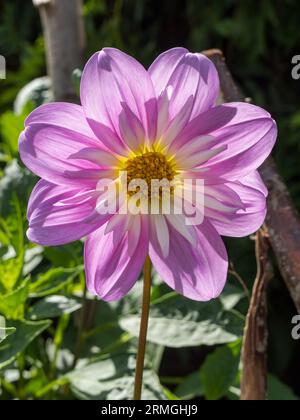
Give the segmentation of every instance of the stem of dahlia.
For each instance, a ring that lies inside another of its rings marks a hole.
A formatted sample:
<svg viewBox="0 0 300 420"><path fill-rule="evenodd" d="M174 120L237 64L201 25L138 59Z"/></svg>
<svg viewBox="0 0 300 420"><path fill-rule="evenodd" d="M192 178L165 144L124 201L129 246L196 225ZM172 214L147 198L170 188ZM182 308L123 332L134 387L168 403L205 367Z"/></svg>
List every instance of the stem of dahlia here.
<svg viewBox="0 0 300 420"><path fill-rule="evenodd" d="M82 346L84 338L83 337L84 330L85 324L85 320L87 305L87 289L85 283L85 279L83 276L84 287L82 301L82 305L80 314L80 318L78 331L77 336L74 353L74 359L72 365L72 371L76 366L77 362L80 356ZM82 280L82 273L80 276Z"/></svg>
<svg viewBox="0 0 300 420"><path fill-rule="evenodd" d="M144 264L144 275L143 298L142 309L138 349L136 367L135 377L134 394L134 400L140 400L141 397L143 378L144 363L146 346L146 342L148 326L150 304L151 284L151 261L148 255Z"/></svg>

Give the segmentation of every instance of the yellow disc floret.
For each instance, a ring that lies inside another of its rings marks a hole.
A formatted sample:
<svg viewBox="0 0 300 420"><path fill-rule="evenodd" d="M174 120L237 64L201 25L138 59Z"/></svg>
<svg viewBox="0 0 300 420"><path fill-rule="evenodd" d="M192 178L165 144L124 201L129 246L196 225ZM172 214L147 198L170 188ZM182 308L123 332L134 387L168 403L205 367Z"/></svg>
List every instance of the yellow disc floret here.
<svg viewBox="0 0 300 420"><path fill-rule="evenodd" d="M159 181L163 180L172 181L177 173L175 168L175 164L172 158L168 159L166 155L160 152L156 151L147 151L137 155L128 159L123 165L122 170L127 172L127 187L131 181L141 179L147 182L148 188L148 193L151 194L151 181L153 180Z"/></svg>

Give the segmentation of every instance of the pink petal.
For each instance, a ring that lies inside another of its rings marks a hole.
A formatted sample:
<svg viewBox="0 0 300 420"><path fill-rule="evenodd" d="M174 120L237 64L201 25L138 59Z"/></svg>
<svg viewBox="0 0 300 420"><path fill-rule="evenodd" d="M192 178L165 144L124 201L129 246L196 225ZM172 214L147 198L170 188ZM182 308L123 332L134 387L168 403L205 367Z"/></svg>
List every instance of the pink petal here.
<svg viewBox="0 0 300 420"><path fill-rule="evenodd" d="M157 104L158 108L158 113L157 132L157 139L159 140L167 129L169 120L169 109L170 99L172 92L172 88L170 85L170 87L162 91L162 93L158 96L158 100Z"/></svg>
<svg viewBox="0 0 300 420"><path fill-rule="evenodd" d="M188 156L181 156L179 152L176 161L179 165L181 169L185 170L192 169L201 165L208 161L222 152L226 149L226 145L221 146L213 148L207 150L203 150L195 151L192 155Z"/></svg>
<svg viewBox="0 0 300 420"><path fill-rule="evenodd" d="M35 124L40 125L40 124L53 126L62 128L63 129L67 129L73 132L79 133L86 138L86 142L91 146L99 145L99 139L94 134L86 120L82 107L76 104L56 102L57 103L49 103L42 105L31 112L25 121L25 128Z"/></svg>
<svg viewBox="0 0 300 420"><path fill-rule="evenodd" d="M165 216L160 214L152 214L150 220L150 233L151 237L155 238L156 243L159 245L160 251L163 257L165 258L168 256L169 252L169 231Z"/></svg>
<svg viewBox="0 0 300 420"><path fill-rule="evenodd" d="M170 122L166 127L166 128L162 134L162 145L167 146L171 144L173 140L177 137L188 122L193 106L193 98L191 95L184 104L181 109Z"/></svg>
<svg viewBox="0 0 300 420"><path fill-rule="evenodd" d="M230 214L221 210L205 209L205 214L210 220L220 235L236 237L241 237L249 235L253 233L259 229L263 223L265 218L267 209L266 202L265 188L257 173L252 173L239 181L229 182L225 185L239 196L244 208ZM217 196L220 189L225 187L221 185L210 186L210 190L215 190Z"/></svg>
<svg viewBox="0 0 300 420"><path fill-rule="evenodd" d="M177 137L174 141L172 145L172 149L177 150L189 145L189 143L193 143L200 137L211 135L211 133L217 130L222 128L231 123L237 113L237 106L231 103L231 106L227 106L227 104L223 104L212 108L200 114L192 120L188 124Z"/></svg>
<svg viewBox="0 0 300 420"><path fill-rule="evenodd" d="M197 243L198 238L197 237L196 232L193 226L187 226L185 223L185 218L183 215L179 214L170 214L165 216L170 226L184 237L191 245L195 247Z"/></svg>
<svg viewBox="0 0 300 420"><path fill-rule="evenodd" d="M201 174L207 183L210 183L210 177L221 177L231 180L236 180L241 178L252 172L259 167L270 153L275 143L277 135L276 123L266 111L254 105L243 103L229 103L214 108L198 117L188 125L174 142L178 148L182 148L184 144L188 145L197 136L209 134L215 138L219 147L226 146L223 151L203 165L205 172Z"/></svg>
<svg viewBox="0 0 300 420"><path fill-rule="evenodd" d="M125 103L121 106L123 106L123 110L119 117L119 127L121 136L124 140L130 149L135 152L140 150L142 152L145 144L146 135L143 127L140 121Z"/></svg>
<svg viewBox="0 0 300 420"><path fill-rule="evenodd" d="M86 161L92 162L101 167L110 168L116 168L120 162L116 155L111 152L104 151L98 148L84 148L73 154L69 156L69 159L84 160L88 160Z"/></svg>
<svg viewBox="0 0 300 420"><path fill-rule="evenodd" d="M95 212L96 199L95 194L83 190L73 189L69 187L53 185L44 180L40 180L32 191L28 205L28 210L29 228L27 232L27 236L32 242L47 246L62 245L79 239L85 236L105 223L109 215L102 216Z"/></svg>
<svg viewBox="0 0 300 420"><path fill-rule="evenodd" d="M224 184L216 183L216 185L196 185L192 183L187 183L183 185L182 190L178 190L179 199L183 197L185 205L189 205L190 208L187 213L187 217L197 211L199 217L203 218L203 216L208 218L212 215L218 214L218 221L224 215L230 215L234 214L241 209L245 210L245 207L238 194L231 188ZM199 222L194 224L199 224L202 222L199 218Z"/></svg>
<svg viewBox="0 0 300 420"><path fill-rule="evenodd" d="M236 107L236 113L230 122L224 126L213 131L210 134L218 140L218 145L227 145L227 148L222 155L214 159L215 163L220 162L249 149L257 143L263 138L268 135L269 131L273 131L276 127L275 121L271 117L269 113L260 107L246 103L230 103L222 105L225 107Z"/></svg>
<svg viewBox="0 0 300 420"><path fill-rule="evenodd" d="M243 185L248 186L254 188L259 191L266 197L268 196L268 192L267 188L262 179L258 171L257 170L252 172L242 179L242 181Z"/></svg>
<svg viewBox="0 0 300 420"><path fill-rule="evenodd" d="M210 150L212 148L218 143L212 136L208 135L204 136L199 136L181 145L173 143L169 149L170 154L177 154L177 158L184 159L194 155L200 151Z"/></svg>
<svg viewBox="0 0 300 420"><path fill-rule="evenodd" d="M103 126L115 134L116 140L121 145L124 139L121 140L120 123L120 116L124 109L122 105L124 102L142 125L148 137L152 142L156 135L157 119L157 102L155 93L151 79L144 67L133 58L116 49L110 48L106 48L93 55L86 65L81 80L81 99L87 119L91 127L99 138L103 139Z"/></svg>
<svg viewBox="0 0 300 420"><path fill-rule="evenodd" d="M148 247L149 243L148 236L148 225L146 219L141 216L133 216L141 219L134 224L140 227L140 232L139 237L134 250L130 246L131 239L134 232L131 233L125 232L121 240L115 246L114 235L117 234L116 229L110 232L105 234L105 225L93 233L86 239L84 256L86 273L87 285L90 292L99 296L104 300L109 301L118 300L128 293L135 283L142 269L146 257L148 253Z"/></svg>
<svg viewBox="0 0 300 420"><path fill-rule="evenodd" d="M171 77L180 62L189 51L184 48L177 47L169 50L161 54L157 58L152 64L148 70L152 79L153 83L157 96L158 96L165 90L169 83Z"/></svg>
<svg viewBox="0 0 300 420"><path fill-rule="evenodd" d="M228 264L226 250L222 240L219 235L209 222L205 220L202 225L194 228L198 239L197 246L193 246L177 231L170 226L170 248L168 258L163 257L158 244L153 237L151 238L149 254L155 268L164 281L173 289L179 293L191 299L201 301L207 301L218 296L223 289L226 280Z"/></svg>
<svg viewBox="0 0 300 420"><path fill-rule="evenodd" d="M25 129L20 136L19 147L21 158L25 165L33 172L39 176L52 183L64 185L72 185L78 187L81 185L94 185L100 177L104 175L98 165L91 162L80 160L76 161L69 158L85 148L92 148L102 150L103 146L93 133L86 121L81 107L75 105L64 103L45 104L33 111L26 120Z"/></svg>
<svg viewBox="0 0 300 420"><path fill-rule="evenodd" d="M197 53L193 54L182 48L176 48L165 52L156 59L149 69L149 72L153 81L157 96L171 85L173 89L169 110L170 114L170 119L173 119L181 110L190 96L194 98L192 111L189 115L191 119L212 107L216 102L219 92L219 81L218 74L214 65L208 58L201 54Z"/></svg>
<svg viewBox="0 0 300 420"><path fill-rule="evenodd" d="M245 206L242 201L238 194L231 188L226 184L219 184L206 186L204 188L205 199L209 198L213 198L227 207L231 207L235 209L245 209Z"/></svg>

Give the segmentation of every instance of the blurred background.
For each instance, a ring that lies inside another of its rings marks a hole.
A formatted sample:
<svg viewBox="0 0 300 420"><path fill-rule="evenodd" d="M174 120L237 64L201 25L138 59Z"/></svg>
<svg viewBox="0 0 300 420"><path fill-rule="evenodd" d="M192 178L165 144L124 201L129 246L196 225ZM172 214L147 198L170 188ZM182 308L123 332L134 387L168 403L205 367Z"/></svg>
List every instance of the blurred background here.
<svg viewBox="0 0 300 420"><path fill-rule="evenodd" d="M9 326L18 330L7 339L12 348L7 356L0 347L0 375L2 382L0 398L93 398L83 387L74 386L74 376L64 377L65 372L72 371L74 359L73 348L77 348L75 358L103 363L98 357L104 354L122 355L135 351L135 339L130 336L132 327L121 323L109 333L94 330L111 322L111 317L122 317L129 306L134 313L139 288L123 302L114 307L89 301L84 313L91 318L84 327L91 334L84 340L78 338L82 318L81 301L84 279L82 268L81 243L58 248L42 248L29 244L24 236L26 229L26 202L35 180L22 166L18 158L17 143L25 116L36 106L51 99L50 81L46 76L45 44L38 9L28 0L0 0L0 54L6 58L6 80L0 80L0 221L1 293L6 296L25 286L23 280L30 278L29 292L23 300L18 296L12 305L24 305L20 315L8 308L0 301L0 313L6 317ZM292 78L292 57L300 53L300 3L295 0L263 0L259 2L230 0L217 1L179 0L86 0L82 3L86 37L85 60L94 52L105 46L116 47L132 55L148 67L160 52L175 46L183 46L194 52L220 47L235 79L245 93L254 103L267 109L278 122L279 138L273 154L298 210L300 206L299 158L300 154L300 81ZM235 338L195 343L179 346L167 346L159 339L152 340L149 356L150 361L156 360L155 378L159 377L164 395L171 400L180 397L217 399L224 398L239 398L239 365L240 335L236 332ZM300 397L300 342L291 338L291 319L297 312L275 265L274 276L269 286L268 301L269 313L268 317L269 337L268 362L270 399L295 399ZM256 270L253 239L226 240L232 265L227 296L236 298L235 304L227 307L245 317L248 305L247 294L238 280L242 280L251 291ZM24 324L24 319L41 323L26 345L15 341L19 328L30 327ZM68 298L68 310L57 310L49 314L49 303L53 297ZM120 385L119 381L104 391L101 387L96 397L102 399L109 398ZM154 301L169 292L157 278L154 289ZM195 304L184 301L184 319L198 310ZM78 86L79 69L71 75L75 91ZM67 279L62 288L51 286L49 278L54 286ZM51 326L44 322L50 317L52 321ZM172 310L163 316L167 318L172 315ZM161 309L158 302L158 310L167 311L167 306ZM56 381L56 387L46 387ZM101 377L94 380L101 383ZM40 344L46 347L41 351Z"/></svg>

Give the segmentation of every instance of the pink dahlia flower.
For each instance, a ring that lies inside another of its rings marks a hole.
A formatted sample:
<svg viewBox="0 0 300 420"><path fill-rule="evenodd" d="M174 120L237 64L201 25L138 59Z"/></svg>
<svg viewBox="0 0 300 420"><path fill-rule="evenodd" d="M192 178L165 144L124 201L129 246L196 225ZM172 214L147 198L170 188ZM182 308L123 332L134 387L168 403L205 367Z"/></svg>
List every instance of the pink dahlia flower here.
<svg viewBox="0 0 300 420"><path fill-rule="evenodd" d="M145 258L149 255L156 271L169 286L185 296L195 300L205 301L217 297L221 292L226 281L228 262L226 251L220 235L240 237L251 234L261 226L265 218L267 191L258 173L257 169L271 152L276 139L276 124L268 112L256 106L245 103L228 103L216 106L219 93L219 78L213 63L202 54L193 54L182 48L176 48L161 54L147 70L133 58L115 49L106 48L92 56L86 65L81 80L81 106L67 103L49 103L38 108L30 114L25 123L25 129L20 137L20 155L25 165L41 178L32 192L28 207L29 228L27 233L29 240L42 245L60 245L86 237L84 257L88 290L107 301L119 299L131 289L140 274ZM126 169L129 174L143 179L149 184L150 178L160 179L164 176L202 179L204 183L204 219L202 224L187 226L184 215L172 214L105 214L99 211L103 201L97 186L100 180L110 178L112 183L118 182L119 172Z"/></svg>

